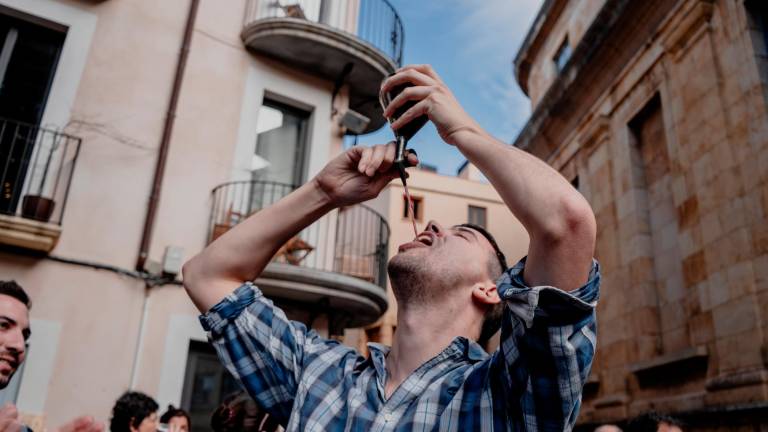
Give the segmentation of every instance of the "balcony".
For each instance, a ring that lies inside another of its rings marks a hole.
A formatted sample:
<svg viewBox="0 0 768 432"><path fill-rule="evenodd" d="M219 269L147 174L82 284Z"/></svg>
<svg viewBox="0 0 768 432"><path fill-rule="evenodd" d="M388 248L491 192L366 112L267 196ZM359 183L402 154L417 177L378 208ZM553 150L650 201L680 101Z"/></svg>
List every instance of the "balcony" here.
<svg viewBox="0 0 768 432"><path fill-rule="evenodd" d="M354 205L328 214L295 236L282 246L256 283L268 296L298 303L315 305L318 310L334 312L342 327L358 327L372 323L382 315L387 308L386 285L386 273L389 227L385 219L366 205ZM295 186L281 183L254 180L225 183L216 187L212 192L213 204L209 229L209 242L214 240L255 212L274 203L294 190Z"/></svg>
<svg viewBox="0 0 768 432"><path fill-rule="evenodd" d="M55 247L61 233L61 224L82 139L64 133L30 124L0 118L0 244L48 253Z"/></svg>
<svg viewBox="0 0 768 432"><path fill-rule="evenodd" d="M378 100L378 91L381 82L401 64L404 35L402 21L388 0L249 0L241 36L246 46L253 51L279 60L293 67L325 78L337 83L348 84L350 91L349 108L369 118L370 122L363 133L371 132L380 128L385 122Z"/></svg>

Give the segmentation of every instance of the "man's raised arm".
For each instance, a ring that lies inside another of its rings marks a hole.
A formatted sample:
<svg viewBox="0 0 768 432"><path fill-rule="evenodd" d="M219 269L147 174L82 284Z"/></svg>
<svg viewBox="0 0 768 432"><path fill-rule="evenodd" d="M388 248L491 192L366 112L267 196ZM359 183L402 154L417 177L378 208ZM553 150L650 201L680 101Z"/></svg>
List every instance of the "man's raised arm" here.
<svg viewBox="0 0 768 432"><path fill-rule="evenodd" d="M558 172L536 157L514 147L499 141L488 134L465 112L439 77L428 65L406 66L385 82L381 91L406 83L414 85L402 92L385 110L385 116L391 116L406 100L416 100L417 104L391 125L395 130L421 115L427 114L445 142L454 146L487 177L511 211L524 226L531 239L524 277L529 286L548 285L568 291L578 288L587 281L595 246L596 226L594 215L588 203Z"/></svg>
<svg viewBox="0 0 768 432"><path fill-rule="evenodd" d="M184 285L193 302L201 312L205 312L246 281L252 281L258 277L280 247L295 235L334 208L367 200L376 196L387 183L397 176L396 170L390 170L395 154L394 144L369 147L354 147L335 158L314 178L275 204L256 213L226 233L185 264L183 268ZM411 156L412 162L416 161L415 156Z"/></svg>

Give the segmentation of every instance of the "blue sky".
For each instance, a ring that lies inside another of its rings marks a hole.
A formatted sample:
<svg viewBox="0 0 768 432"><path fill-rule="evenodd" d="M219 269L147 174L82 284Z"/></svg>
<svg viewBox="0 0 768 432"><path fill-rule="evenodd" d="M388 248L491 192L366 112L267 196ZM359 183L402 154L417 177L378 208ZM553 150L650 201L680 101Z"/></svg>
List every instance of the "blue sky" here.
<svg viewBox="0 0 768 432"><path fill-rule="evenodd" d="M454 93L467 112L496 137L507 143L512 142L530 115L530 102L517 85L512 71L512 61L543 0L390 0L403 21L405 33L404 63L430 63ZM453 175L465 158L454 148L443 143L430 123L429 124L412 139L409 146L417 150L422 162L437 166L440 173ZM358 138L358 145L369 145L386 142L392 139L392 134L387 126L378 131Z"/></svg>

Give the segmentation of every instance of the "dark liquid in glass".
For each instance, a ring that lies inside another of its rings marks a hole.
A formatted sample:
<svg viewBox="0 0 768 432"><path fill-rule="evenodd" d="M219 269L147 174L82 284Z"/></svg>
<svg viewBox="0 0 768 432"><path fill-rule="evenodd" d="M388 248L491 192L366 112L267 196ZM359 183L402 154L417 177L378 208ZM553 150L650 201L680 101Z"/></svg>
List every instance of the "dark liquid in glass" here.
<svg viewBox="0 0 768 432"><path fill-rule="evenodd" d="M428 118L426 115L422 115L407 123L395 132L395 135L404 137L408 141L428 122ZM383 108L387 107L391 101L405 89L414 85L407 83L394 87L384 95L382 102ZM399 118L419 101L408 101L396 110L390 119L390 122L393 122Z"/></svg>

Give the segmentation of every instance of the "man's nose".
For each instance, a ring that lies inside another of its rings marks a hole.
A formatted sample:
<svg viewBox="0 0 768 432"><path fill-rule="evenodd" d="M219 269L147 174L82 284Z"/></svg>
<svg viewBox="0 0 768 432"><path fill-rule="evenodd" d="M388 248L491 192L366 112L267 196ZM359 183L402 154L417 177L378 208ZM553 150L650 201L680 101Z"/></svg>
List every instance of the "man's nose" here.
<svg viewBox="0 0 768 432"><path fill-rule="evenodd" d="M435 233L436 235L441 236L445 234L445 231L443 227L437 222L433 220L430 220L427 225L425 229L425 231L431 231Z"/></svg>

